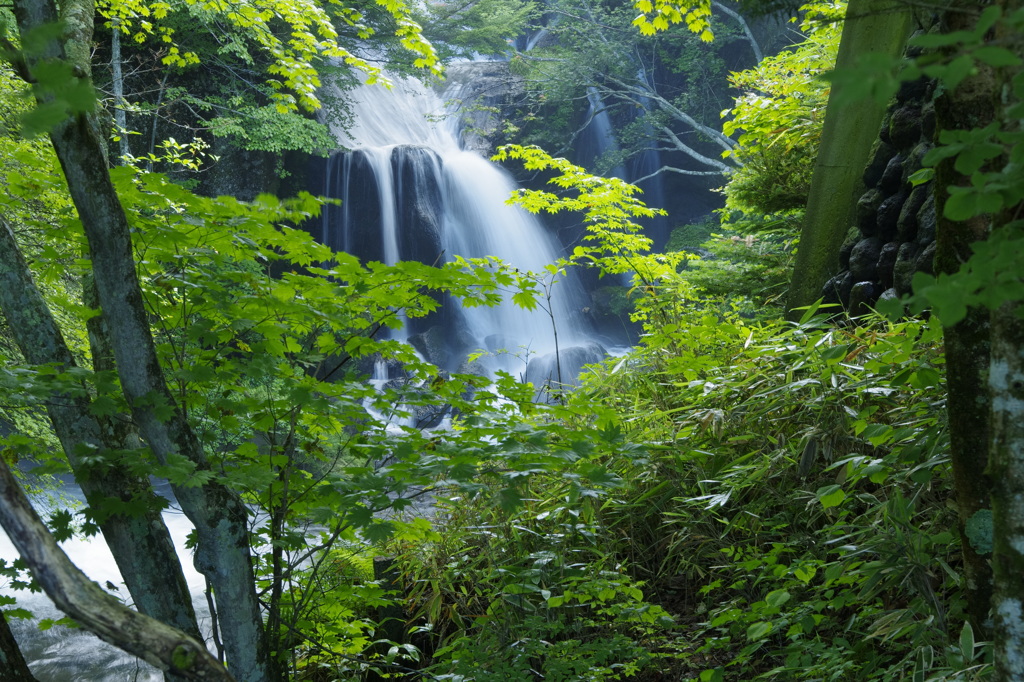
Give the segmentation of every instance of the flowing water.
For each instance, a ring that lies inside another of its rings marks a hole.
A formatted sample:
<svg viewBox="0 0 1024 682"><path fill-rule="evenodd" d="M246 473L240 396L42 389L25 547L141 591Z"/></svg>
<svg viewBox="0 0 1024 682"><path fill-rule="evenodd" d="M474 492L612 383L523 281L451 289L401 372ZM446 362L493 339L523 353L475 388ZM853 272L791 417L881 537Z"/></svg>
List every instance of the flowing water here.
<svg viewBox="0 0 1024 682"><path fill-rule="evenodd" d="M102 641L87 631L56 625L40 632L38 625L40 619L57 619L63 616L44 594L10 590L3 586L0 593L17 598L17 606L33 612L34 619L8 618L8 622L35 677L41 682L155 682L163 680L162 674L147 664ZM101 538L76 537L60 544L72 562L89 577L119 598L130 599L112 556ZM190 551L185 549L185 540L192 527L183 514L172 507L162 514L178 551L202 630L209 631L206 623L209 614L204 595L204 579L192 566ZM60 488L62 501L54 505L44 498L39 498L37 508L43 509L55 506L76 507L85 503L81 491L70 481ZM6 535L0 529L0 557L10 562L19 555ZM169 490L157 488L159 492L170 498Z"/></svg>
<svg viewBox="0 0 1024 682"><path fill-rule="evenodd" d="M559 245L534 215L506 203L516 186L507 172L476 153L463 148L458 113L445 105L444 98L416 81L394 79L393 89L365 85L353 92L355 125L348 131L336 130L341 145L352 151L336 153L327 161L323 194L343 200L341 206L327 208L315 232L320 240L334 248L390 264L402 259L431 263L443 263L456 254L465 257L496 256L523 272L541 273L559 257ZM551 355L558 348L583 347L591 349L591 361L599 360L602 352L591 343L583 312L587 305L585 294L571 275L551 283L551 301L544 300L540 310L529 311L513 304L509 295L501 306L464 308L449 300L441 317L413 321L406 333L418 349L416 335L436 335L452 351L448 356L427 358L447 369L458 369L467 352L487 350L486 367L522 374L528 361ZM455 100L461 93L446 93Z"/></svg>

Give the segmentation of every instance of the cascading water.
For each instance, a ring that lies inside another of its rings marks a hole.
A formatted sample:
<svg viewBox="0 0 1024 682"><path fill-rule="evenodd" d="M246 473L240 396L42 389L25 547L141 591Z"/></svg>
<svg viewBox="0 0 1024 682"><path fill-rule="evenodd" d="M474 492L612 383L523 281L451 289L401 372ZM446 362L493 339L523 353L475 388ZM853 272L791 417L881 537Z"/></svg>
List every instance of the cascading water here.
<svg viewBox="0 0 1024 682"><path fill-rule="evenodd" d="M587 125L583 132L584 137L579 146L579 163L593 171L598 160L606 154L619 152L620 147L606 106L597 89L592 86L587 88L588 109L586 115ZM618 164L606 174L623 179L627 179L626 170L622 164Z"/></svg>
<svg viewBox="0 0 1024 682"><path fill-rule="evenodd" d="M354 124L349 130L335 130L341 145L353 151L336 153L328 160L323 194L343 200L340 206L328 207L319 226L319 239L333 248L390 264L400 259L439 264L455 254L466 257L496 256L522 271L540 273L559 256L556 241L530 213L506 203L515 186L508 174L476 153L461 148L457 113L448 110L440 97L417 82L396 79L393 89L364 85L352 93ZM556 331L560 350L576 349L568 355L585 357L585 363L599 360L604 351L590 341L582 312L587 304L582 288L569 276L553 284L550 311L528 311L508 301L496 307L462 308L448 300L440 315L409 321L408 340L432 361L447 369L458 369L467 353L480 349L496 353L485 361L487 368L521 374L527 357L533 359L525 375L536 383L558 379L542 359L554 353ZM562 367L561 381L569 383L583 363L570 361Z"/></svg>

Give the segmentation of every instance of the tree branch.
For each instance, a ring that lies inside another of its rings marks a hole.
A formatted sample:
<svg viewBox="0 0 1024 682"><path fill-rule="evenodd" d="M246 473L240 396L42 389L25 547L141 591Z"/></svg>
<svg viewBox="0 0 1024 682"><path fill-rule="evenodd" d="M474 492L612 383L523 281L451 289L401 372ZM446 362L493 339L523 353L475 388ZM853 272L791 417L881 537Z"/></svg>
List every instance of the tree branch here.
<svg viewBox="0 0 1024 682"><path fill-rule="evenodd" d="M231 682L235 679L213 658L202 644L171 627L128 608L117 599L104 591L77 568L60 548L32 507L28 499L16 481L4 457L0 454L0 523L30 569L36 580L59 608L102 639L115 645L157 667L190 680Z"/></svg>

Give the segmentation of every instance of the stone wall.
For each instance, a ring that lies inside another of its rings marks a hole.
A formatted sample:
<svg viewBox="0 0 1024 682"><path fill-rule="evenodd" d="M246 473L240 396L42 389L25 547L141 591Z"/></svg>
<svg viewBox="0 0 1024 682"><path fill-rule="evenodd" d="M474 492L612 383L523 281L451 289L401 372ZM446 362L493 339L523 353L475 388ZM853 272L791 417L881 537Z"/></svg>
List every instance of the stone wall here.
<svg viewBox="0 0 1024 682"><path fill-rule="evenodd" d="M822 295L826 303L839 303L853 315L863 314L881 298L898 297L910 292L912 276L918 271L932 273L935 249L936 213L931 181L913 186L908 178L920 168L923 157L931 147L935 130L935 115L932 103L934 84L924 78L902 84L886 116L863 177L865 191L857 203L856 223L840 253L840 271L823 286Z"/></svg>

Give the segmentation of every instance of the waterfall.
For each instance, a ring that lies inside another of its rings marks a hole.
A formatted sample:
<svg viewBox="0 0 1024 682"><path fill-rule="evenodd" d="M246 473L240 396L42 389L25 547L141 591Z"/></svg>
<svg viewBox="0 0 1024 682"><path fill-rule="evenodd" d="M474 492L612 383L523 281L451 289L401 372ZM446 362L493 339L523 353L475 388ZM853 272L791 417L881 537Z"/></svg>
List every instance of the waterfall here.
<svg viewBox="0 0 1024 682"><path fill-rule="evenodd" d="M588 108L585 119L589 122L583 132L583 138L579 147L579 163L593 172L597 161L606 154L619 152L620 148L616 137L611 119L601 95L595 87L589 85L587 92ZM606 174L621 179L627 179L626 170L622 164L618 164Z"/></svg>
<svg viewBox="0 0 1024 682"><path fill-rule="evenodd" d="M467 257L496 256L521 271L540 273L558 258L557 241L532 214L506 203L516 186L507 172L462 145L458 111L449 110L440 96L417 81L393 78L393 88L363 85L351 93L353 124L348 130L334 130L340 144L350 151L336 152L327 161L324 186L316 190L343 202L326 210L314 232L327 246L392 265L399 259L441 264L456 255ZM450 300L444 300L441 313L409 321L405 338L431 361L445 369L460 369L467 353L482 349L493 354L483 362L490 371L501 369L539 382L554 376L539 374L540 363L527 370L528 360L538 361L554 352L556 330L559 350L578 347L590 348L589 362L600 360L604 351L591 342L583 313L589 302L573 275L561 278L552 286L551 309L528 311L507 301L496 307L463 308ZM574 376L562 375L566 384Z"/></svg>

